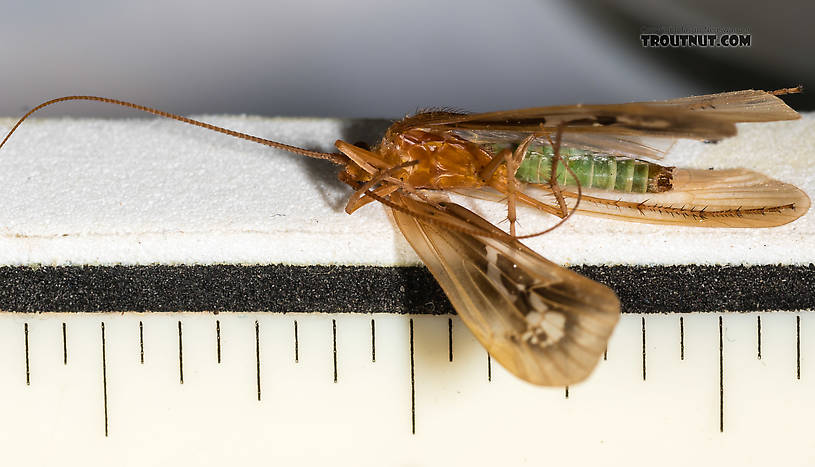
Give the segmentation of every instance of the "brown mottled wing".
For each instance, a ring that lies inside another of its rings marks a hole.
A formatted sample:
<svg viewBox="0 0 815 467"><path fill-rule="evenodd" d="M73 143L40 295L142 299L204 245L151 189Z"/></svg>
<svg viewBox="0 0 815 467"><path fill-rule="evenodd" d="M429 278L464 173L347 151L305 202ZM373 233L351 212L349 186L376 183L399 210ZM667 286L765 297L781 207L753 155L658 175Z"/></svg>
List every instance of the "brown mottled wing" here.
<svg viewBox="0 0 815 467"><path fill-rule="evenodd" d="M793 185L778 181L756 172L745 169L711 170L674 169L673 189L664 193L629 194L625 195L585 192L578 209L579 213L630 221L659 224L711 227L744 227L749 228L778 226L791 222L806 213L810 205L810 200L804 192ZM528 185L524 187L524 195L546 203L554 204L554 198L549 191ZM574 206L575 194L569 198L570 205Z"/></svg>
<svg viewBox="0 0 815 467"><path fill-rule="evenodd" d="M800 118L799 114L788 106L774 94L759 90L743 90L739 91L688 97L655 102L659 104L663 104L683 109L701 113L705 115L734 122L764 122L784 120L794 120Z"/></svg>
<svg viewBox="0 0 815 467"><path fill-rule="evenodd" d="M443 212L429 204L394 194L391 200L411 211L428 217L415 216L393 209L395 223L440 284L461 318L494 359L515 375L533 384L555 386L573 384L586 378L596 365L619 318L620 304L614 293L604 286L550 262L516 241L472 212L452 203L443 203ZM496 237L478 236L474 231L489 233ZM427 221L431 217L440 222Z"/></svg>
<svg viewBox="0 0 815 467"><path fill-rule="evenodd" d="M705 140L718 140L736 134L735 122L760 122L797 119L799 115L775 95L758 89L733 92L660 101L607 105L586 105L543 107L475 114L432 113L420 114L399 123L400 130L412 128L431 128L436 131L450 131L476 143L520 142L530 134L545 129L552 132L561 124L566 125L562 143L566 146L620 155L657 159L663 156L678 138Z"/></svg>
<svg viewBox="0 0 815 467"><path fill-rule="evenodd" d="M561 124L565 125L567 133L587 132L601 134L636 135L714 139L735 134L735 127L732 122L707 117L699 113L681 109L675 106L658 103L629 103L609 105L581 105L532 108L476 114L454 115L424 119L421 114L415 117L415 121L405 120L402 125L431 128L435 130L448 130L480 132L498 134L504 133L524 135L541 131L541 127L553 131Z"/></svg>

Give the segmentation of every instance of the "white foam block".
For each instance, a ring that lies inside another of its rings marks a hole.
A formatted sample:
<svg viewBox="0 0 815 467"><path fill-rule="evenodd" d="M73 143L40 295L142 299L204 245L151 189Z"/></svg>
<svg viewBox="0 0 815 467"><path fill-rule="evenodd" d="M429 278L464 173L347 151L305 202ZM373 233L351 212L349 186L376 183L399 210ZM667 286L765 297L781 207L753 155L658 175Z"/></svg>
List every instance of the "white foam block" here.
<svg viewBox="0 0 815 467"><path fill-rule="evenodd" d="M420 263L410 247L388 220L383 207L372 203L349 216L342 211L350 190L335 179L336 169L326 162L315 161L166 120L35 119L25 123L0 152L0 264L10 265L274 263L407 265ZM771 229L715 229L656 226L577 216L552 233L528 241L528 245L554 261L566 264L801 264L815 262L815 217L811 212L791 224ZM796 185L812 195L815 190L815 114L807 114L799 121L739 125L739 135L714 145L681 141L665 159L668 165L704 168L746 167ZM239 116L200 117L211 123L308 148L330 151L336 138L347 138L348 129L365 123L333 119L262 118ZM525 229L550 224L552 219L524 211L520 220ZM505 207L482 205L478 207L500 214ZM5 132L14 122L3 118L0 128Z"/></svg>

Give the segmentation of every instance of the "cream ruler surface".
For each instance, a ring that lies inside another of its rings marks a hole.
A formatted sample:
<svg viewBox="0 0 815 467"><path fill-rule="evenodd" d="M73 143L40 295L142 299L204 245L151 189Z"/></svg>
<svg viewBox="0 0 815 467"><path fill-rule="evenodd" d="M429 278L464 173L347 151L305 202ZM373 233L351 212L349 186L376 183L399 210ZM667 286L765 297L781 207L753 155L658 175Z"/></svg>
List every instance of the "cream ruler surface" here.
<svg viewBox="0 0 815 467"><path fill-rule="evenodd" d="M329 462L339 465L460 465L576 463L688 465L698 463L811 465L815 460L815 442L808 427L815 414L815 317L810 313L624 315L608 349L607 357L587 382L571 388L540 389L519 381L493 362L456 317L382 314L267 314L261 313L0 314L0 437L5 465L110 465L240 465L282 462L293 466Z"/></svg>

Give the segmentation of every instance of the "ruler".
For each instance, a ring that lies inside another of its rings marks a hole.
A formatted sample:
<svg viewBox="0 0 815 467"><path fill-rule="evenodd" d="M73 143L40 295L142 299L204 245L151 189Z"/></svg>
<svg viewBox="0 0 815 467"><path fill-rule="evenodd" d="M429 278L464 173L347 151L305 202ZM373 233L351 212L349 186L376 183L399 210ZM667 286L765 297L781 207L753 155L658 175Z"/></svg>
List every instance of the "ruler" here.
<svg viewBox="0 0 815 467"><path fill-rule="evenodd" d="M375 314L164 313L0 315L0 407L5 460L40 465L69 461L101 466L114 455L126 465L251 463L261 459L305 463L332 461L359 465L539 463L541 455L554 462L589 462L658 461L664 465L719 461L765 463L783 457L795 466L811 463L815 444L807 427L815 412L811 396L815 390L815 319L811 313L777 313L624 315L604 359L588 381L575 387L542 389L521 382L493 362L455 316Z"/></svg>
<svg viewBox="0 0 815 467"><path fill-rule="evenodd" d="M811 291L815 225L810 214L789 226L765 231L674 229L580 218L531 246L546 256L614 285L627 307L603 360L588 381L570 388L538 388L521 382L492 361L416 267L417 259L376 206L347 217L341 210L346 193L321 166L208 134L151 121L41 121L16 135L0 159L2 209L0 213L0 309L0 455L10 464L154 465L252 463L370 465L604 463L679 465L702 462L811 464L815 446L807 427L814 414L813 389L815 330ZM743 127L746 140L688 147L671 161L683 165L750 166L812 191L805 137L815 122L810 116L797 123ZM335 120L275 120L220 117L213 122L311 147L313 141L356 140L376 125ZM754 159L728 161L726 154L746 154L738 147L759 147ZM273 282L256 266L281 264ZM781 166L760 154L772 150L789 163ZM183 267L204 269L193 281ZM238 271L210 281L214 270Z"/></svg>

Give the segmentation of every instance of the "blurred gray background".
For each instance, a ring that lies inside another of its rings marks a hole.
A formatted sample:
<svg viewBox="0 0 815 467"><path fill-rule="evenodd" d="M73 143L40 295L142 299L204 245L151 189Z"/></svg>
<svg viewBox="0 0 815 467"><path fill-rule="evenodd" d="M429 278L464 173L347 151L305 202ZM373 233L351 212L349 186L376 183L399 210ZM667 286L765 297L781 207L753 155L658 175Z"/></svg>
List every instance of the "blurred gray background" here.
<svg viewBox="0 0 815 467"><path fill-rule="evenodd" d="M797 109L815 109L814 1L776 3L696 0L640 2L633 0L569 2L522 0L447 2L423 0L399 1L266 1L240 0L209 2L176 0L125 2L103 0L5 2L0 20L0 116L17 116L45 99L70 94L94 94L124 99L184 114L237 113L267 115L398 118L421 107L442 106L478 111L545 105L659 99L745 88L771 89L802 84L811 86L811 93L787 99ZM752 47L737 49L724 48L644 49L638 37L643 26L684 26L740 27L752 33ZM103 116L142 116L98 103L72 103L55 107L44 115Z"/></svg>

